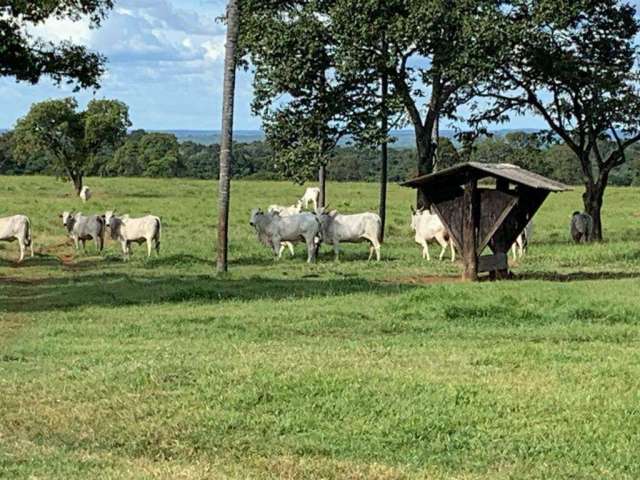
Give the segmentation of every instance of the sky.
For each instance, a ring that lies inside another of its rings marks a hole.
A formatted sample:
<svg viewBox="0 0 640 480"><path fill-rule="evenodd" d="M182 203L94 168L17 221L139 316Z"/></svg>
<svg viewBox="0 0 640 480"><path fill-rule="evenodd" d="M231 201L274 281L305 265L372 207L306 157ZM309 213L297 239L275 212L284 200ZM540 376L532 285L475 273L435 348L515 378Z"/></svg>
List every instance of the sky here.
<svg viewBox="0 0 640 480"><path fill-rule="evenodd" d="M32 103L49 99L75 95L82 106L92 98L112 98L121 100L129 105L133 127L154 130L176 129L211 130L220 129L222 96L225 26L215 19L224 13L226 0L117 0L115 8L99 29L90 29L87 21L51 20L36 29L35 34L49 40L69 40L86 46L108 57L107 72L102 80L102 88L97 91L84 91L74 94L69 86L55 87L46 77L37 85L16 82L11 78L0 78L0 128L11 128L19 118L27 113ZM260 119L251 115L250 108L252 94L250 73L238 70L236 88L234 129L251 130L260 128ZM542 120L531 117L517 117L505 128L545 128Z"/></svg>

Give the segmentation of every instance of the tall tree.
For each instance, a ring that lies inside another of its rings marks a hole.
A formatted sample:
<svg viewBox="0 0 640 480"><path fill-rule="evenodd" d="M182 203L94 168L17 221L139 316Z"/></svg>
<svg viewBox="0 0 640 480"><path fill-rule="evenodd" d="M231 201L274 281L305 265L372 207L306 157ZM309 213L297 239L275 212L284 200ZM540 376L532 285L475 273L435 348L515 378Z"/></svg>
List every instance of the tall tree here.
<svg viewBox="0 0 640 480"><path fill-rule="evenodd" d="M418 175L433 173L437 142L438 122L440 118L456 119L459 106L469 101L470 87L494 68L494 58L491 54L497 37L487 34L499 10L499 0L462 0L454 2L442 0L335 0L328 10L333 22L336 57L344 75L367 81L373 76L380 79L378 69L383 68L388 76L390 87L388 104L397 108L388 110L390 116L403 114L406 121L413 127L416 142ZM387 48L381 51L379 39L384 31ZM419 193L418 203L424 207L424 200Z"/></svg>
<svg viewBox="0 0 640 480"><path fill-rule="evenodd" d="M34 27L42 24L49 18L78 20L82 17L89 18L92 27L98 27L113 5L113 0L65 0L43 1L5 0L0 5L0 77L13 77L17 80L36 84L42 76L49 76L57 85L64 81L76 84L76 88L99 87L98 81L104 70L105 58L99 54L88 51L85 47L73 44L67 41L55 43L37 38L30 33Z"/></svg>
<svg viewBox="0 0 640 480"><path fill-rule="evenodd" d="M128 108L124 103L114 100L91 100L84 111L77 111L77 102L73 97L57 100L50 100L34 104L26 116L18 120L13 136L14 152L16 159L24 163L34 156L44 153L52 162L53 171L72 182L78 195L81 191L86 167L91 163L92 157L105 147L117 148L126 138L127 128L131 125L128 114Z"/></svg>
<svg viewBox="0 0 640 480"><path fill-rule="evenodd" d="M227 29L225 50L222 121L220 154L219 161L218 233L217 260L217 272L222 273L228 271L228 227L230 196L230 171L231 153L233 138L233 114L236 70L237 59L236 54L240 23L239 0L229 0L227 7Z"/></svg>
<svg viewBox="0 0 640 480"><path fill-rule="evenodd" d="M640 94L638 89L637 50L636 43L639 24L635 8L626 2L615 0L572 0L563 2L561 9L554 0L513 0L503 10L499 30L504 33L502 45L502 66L488 82L481 85L476 92L482 103L490 98L491 106L473 115L472 122L479 123L485 121L506 121L511 113L521 114L532 112L542 117L549 126L548 138L563 141L574 153L580 162L585 190L583 197L584 208L594 219L593 239L602 240L602 210L604 195L612 170L626 162L626 149L640 140Z"/></svg>
<svg viewBox="0 0 640 480"><path fill-rule="evenodd" d="M302 104L316 98L314 115L321 111L332 126L338 125L344 135L371 146L380 145L386 136L379 122L381 79L385 73L389 82L389 95L386 102L386 110L394 125L403 117L413 126L416 138L418 174L432 173L436 143L431 136L438 118L455 118L458 106L469 100L469 86L493 67L490 46L495 37L485 34L498 10L499 0L428 0L292 0L268 2L253 0L246 14L250 21L245 44L256 71L257 96L268 98L272 105L281 108L292 100ZM322 100L318 90L305 88L313 84L320 70L330 85L329 94ZM386 48L381 47L383 34Z"/></svg>
<svg viewBox="0 0 640 480"><path fill-rule="evenodd" d="M317 171L321 193L320 205L325 203L326 167L333 149L350 130L350 122L344 112L348 109L355 110L350 93L336 73L336 67L332 54L331 31L321 15L322 1L300 2L263 2L259 0L247 0L248 6L243 11L243 30L241 34L242 47L255 72L253 111L262 117L266 136L274 151L275 162L285 176L299 183L313 177Z"/></svg>

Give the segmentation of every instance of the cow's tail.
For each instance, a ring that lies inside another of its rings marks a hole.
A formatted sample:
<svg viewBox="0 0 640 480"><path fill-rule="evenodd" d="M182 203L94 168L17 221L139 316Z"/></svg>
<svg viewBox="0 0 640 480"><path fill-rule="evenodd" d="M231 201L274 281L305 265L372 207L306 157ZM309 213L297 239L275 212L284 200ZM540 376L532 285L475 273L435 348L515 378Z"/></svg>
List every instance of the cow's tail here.
<svg viewBox="0 0 640 480"><path fill-rule="evenodd" d="M157 254L159 254L160 250L161 236L161 232L162 228L161 224L161 220L158 216L156 219L155 240L156 245L155 246Z"/></svg>
<svg viewBox="0 0 640 480"><path fill-rule="evenodd" d="M27 216L26 221L25 242L25 246L32 246L32 243L31 226L30 220Z"/></svg>

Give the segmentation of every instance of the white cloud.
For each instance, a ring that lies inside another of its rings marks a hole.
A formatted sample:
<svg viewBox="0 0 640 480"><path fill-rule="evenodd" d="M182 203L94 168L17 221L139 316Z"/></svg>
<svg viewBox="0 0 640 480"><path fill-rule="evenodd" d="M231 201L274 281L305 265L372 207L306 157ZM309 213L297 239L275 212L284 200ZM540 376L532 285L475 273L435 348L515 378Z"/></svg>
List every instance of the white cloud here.
<svg viewBox="0 0 640 480"><path fill-rule="evenodd" d="M90 29L88 22L48 21L35 32L47 40L72 40L108 56L107 73L102 80L102 87L95 95L100 98L118 98L127 103L135 127L165 129L176 128L201 129L218 129L220 125L225 27L215 19L223 14L226 2L219 0L120 0L99 29ZM3 97L12 99L7 108L0 109L0 127L8 127L26 113L31 103L49 98L75 95L66 84L57 89L44 79L38 86L17 84L10 79L0 79L0 91ZM251 116L249 105L252 97L251 76L239 71L237 86L236 127L240 129L259 128L259 120ZM82 92L76 95L82 105L93 97L93 92Z"/></svg>

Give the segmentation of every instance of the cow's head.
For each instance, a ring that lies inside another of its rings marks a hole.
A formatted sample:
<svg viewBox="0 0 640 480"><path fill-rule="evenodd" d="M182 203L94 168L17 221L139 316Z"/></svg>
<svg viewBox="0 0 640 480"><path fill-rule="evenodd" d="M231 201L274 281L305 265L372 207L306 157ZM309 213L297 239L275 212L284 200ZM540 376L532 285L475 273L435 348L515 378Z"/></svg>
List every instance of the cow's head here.
<svg viewBox="0 0 640 480"><path fill-rule="evenodd" d="M110 211L106 211L104 215L105 225L110 227L111 219L116 215L115 210L108 210Z"/></svg>
<svg viewBox="0 0 640 480"><path fill-rule="evenodd" d="M73 211L64 211L63 213L59 215L59 219L61 217L63 226L70 230L71 229L72 229L75 222L75 215Z"/></svg>
<svg viewBox="0 0 640 480"><path fill-rule="evenodd" d="M411 229L415 231L417 228L418 220L419 218L422 213L422 209L418 209L416 210L412 205L410 206L411 212L411 221L410 225Z"/></svg>
<svg viewBox="0 0 640 480"><path fill-rule="evenodd" d="M251 211L250 220L249 224L253 227L254 227L258 218L264 214L260 208L256 208Z"/></svg>

